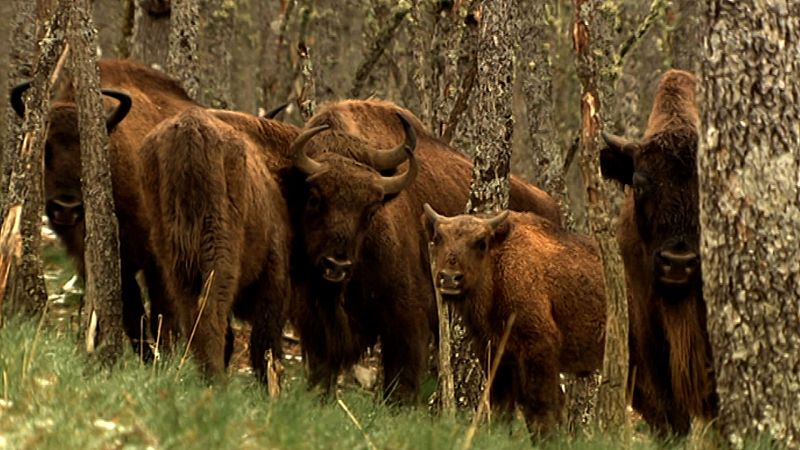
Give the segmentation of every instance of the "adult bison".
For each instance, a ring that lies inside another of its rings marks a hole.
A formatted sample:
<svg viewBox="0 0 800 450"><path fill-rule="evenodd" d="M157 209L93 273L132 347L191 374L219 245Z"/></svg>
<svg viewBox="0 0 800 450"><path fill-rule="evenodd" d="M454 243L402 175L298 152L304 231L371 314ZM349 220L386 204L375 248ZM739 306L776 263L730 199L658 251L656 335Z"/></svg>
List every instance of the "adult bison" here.
<svg viewBox="0 0 800 450"><path fill-rule="evenodd" d="M695 95L697 80L693 74L671 69L662 76L644 136L640 141L628 141L612 135L604 135L607 145L600 155L601 174L629 186L619 218L618 238L624 262L629 292L631 378L633 385L633 405L659 434L688 433L691 417L713 417L717 408L712 362L706 327L706 308L702 293L699 247L698 181L696 167L699 116Z"/></svg>
<svg viewBox="0 0 800 450"><path fill-rule="evenodd" d="M510 315L516 315L491 391L492 404L512 418L515 406L520 406L530 430L534 435L546 434L560 418L563 407L563 396L559 384L559 372L585 375L601 367L604 353L605 298L601 264L595 244L585 237L568 232L546 220L532 214L506 211L489 218L466 215L442 217L427 204L421 218L435 251L437 271L434 275L434 284L445 301L453 305L462 316L480 354L485 356L487 346L491 355L496 355Z"/></svg>
<svg viewBox="0 0 800 450"><path fill-rule="evenodd" d="M389 102L375 101L342 101L325 106L305 126L320 133L295 158L294 168L289 171L287 194L296 237L292 265L293 280L308 290L296 304L294 320L299 330L309 364L311 385L322 384L330 392L340 370L349 367L380 337L384 368L385 395L395 390L399 399L409 402L417 392L425 368L428 343L436 328L435 301L428 268L427 245L418 217L425 201L450 214L462 213L468 197L472 168L469 159L429 135L411 113ZM416 145L414 162L420 167L415 180L395 196L378 195L373 181L375 176L395 174L405 158L402 149L413 141ZM511 194L511 208L534 211L555 221L559 220L559 207L546 193L515 179ZM375 151L390 146L393 150Z"/></svg>
<svg viewBox="0 0 800 450"><path fill-rule="evenodd" d="M140 319L144 312L140 290L134 275L143 270L152 303L152 318L163 312L158 301L163 297L163 286L148 244L149 221L142 209L137 175L139 171L139 146L146 133L162 120L194 104L177 82L156 71L132 62L123 60L101 60L99 64L102 90L108 100L105 105L110 109L106 123L110 139L110 162L115 210L119 224L123 317L126 334L134 341L140 337ZM78 273L85 277L84 258L84 244L85 234L81 185L81 163L79 133L74 92L71 82L67 82L57 95L49 112L50 124L45 149L45 208L51 227L65 245L68 253L75 262ZM21 117L24 113L23 94L30 84L25 82L11 91L11 104Z"/></svg>
<svg viewBox="0 0 800 450"><path fill-rule="evenodd" d="M141 147L142 169L141 185L145 209L151 218L151 242L168 288L170 302L182 337L192 340L191 348L207 374L212 375L223 373L231 349L229 317L232 313L253 323L250 339L251 363L258 377L266 382L265 354L269 349L277 358L282 354L281 333L290 296L289 263L290 232L287 208L279 184L269 167L273 156L262 144L219 118L211 111L200 108L191 108L163 122L149 133Z"/></svg>

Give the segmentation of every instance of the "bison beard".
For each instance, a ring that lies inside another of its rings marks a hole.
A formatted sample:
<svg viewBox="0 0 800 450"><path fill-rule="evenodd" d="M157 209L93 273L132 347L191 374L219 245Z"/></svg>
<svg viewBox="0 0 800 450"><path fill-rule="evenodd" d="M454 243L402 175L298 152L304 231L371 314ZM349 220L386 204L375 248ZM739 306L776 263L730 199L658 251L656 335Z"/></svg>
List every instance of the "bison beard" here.
<svg viewBox="0 0 800 450"><path fill-rule="evenodd" d="M166 294L148 242L149 226L148 219L142 212L138 175L140 144L145 134L162 120L194 104L177 82L149 68L124 60L101 60L99 64L103 94L116 100L106 102L111 111L106 118L110 141L109 154L115 209L119 225L123 318L125 330L137 350L140 336L140 320L144 313L143 299L135 276L139 270L143 270L151 302L151 328L155 334L158 314L164 315L166 329L171 321L161 301ZM65 245L68 253L75 262L78 273L85 278L85 268L83 263L85 233L80 179L81 169L77 114L72 84L69 78L57 94L49 113L50 123L45 150L45 210L54 231ZM22 94L28 85L24 83L11 91L11 105L20 116L24 111Z"/></svg>
<svg viewBox="0 0 800 450"><path fill-rule="evenodd" d="M703 301L698 244L699 240L698 184L695 166L699 119L695 97L696 77L686 72L671 69L662 76L644 136L640 141L630 141L608 134L603 135L608 146L600 154L601 170L604 176L630 186L620 213L618 237L624 262L629 292L630 344L630 381L633 386L633 405L660 436L672 433L687 434L692 417L712 418L716 414L717 406L710 346L706 329L706 307Z"/></svg>
<svg viewBox="0 0 800 450"><path fill-rule="evenodd" d="M438 271L434 276L435 286L463 317L477 348L489 350L479 352L488 366L487 353L495 356L508 319L514 313L516 317L491 390L492 405L499 409L506 419L513 417L515 407L519 406L524 413L529 430L536 437L547 434L562 417L563 399L559 384L559 372L585 375L601 367L604 352L605 302L601 266L596 246L585 237L569 233L536 215L505 212L488 219L465 215L450 218L439 216L428 204L421 219L434 246Z"/></svg>
<svg viewBox="0 0 800 450"><path fill-rule="evenodd" d="M258 378L266 383L265 353L270 349L276 358L281 357L281 334L290 295L288 268L290 234L287 209L279 186L268 168L267 153L247 136L203 109L192 108L160 125L149 134L142 146L143 164L142 188L147 209L153 219L151 240L170 294L171 305L177 317L182 336L189 339L196 320L197 326L190 347L208 375L222 374L230 352L230 329L229 318L232 312L254 324L250 339L251 364ZM198 303L204 283L210 283L205 308Z"/></svg>

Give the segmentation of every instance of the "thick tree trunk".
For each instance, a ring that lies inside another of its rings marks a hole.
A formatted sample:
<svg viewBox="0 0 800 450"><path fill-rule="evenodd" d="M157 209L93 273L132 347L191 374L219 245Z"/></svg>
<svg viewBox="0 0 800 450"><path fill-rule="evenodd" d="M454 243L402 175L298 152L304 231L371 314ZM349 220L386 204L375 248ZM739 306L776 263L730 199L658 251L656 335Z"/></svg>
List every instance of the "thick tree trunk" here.
<svg viewBox="0 0 800 450"><path fill-rule="evenodd" d="M800 42L800 4L794 2L712 1L704 8L706 44L702 78L706 83L702 94L703 128L698 159L700 193L701 252L704 296L708 310L708 325L720 403L719 419L715 422L724 438L735 448L746 447L745 439L770 438L789 448L800 448L800 414L796 413L800 399L800 295L800 251L796 238L800 225L800 188L797 181L800 170L800 108L797 100L800 96L800 58L796 55Z"/></svg>
<svg viewBox="0 0 800 450"><path fill-rule="evenodd" d="M573 31L578 77L582 85L581 108L581 169L587 193L587 215L591 232L598 244L603 264L607 301L607 311L605 355L602 371L602 380L598 394L596 417L601 428L615 433L627 424L628 329L627 298L622 262L613 226L610 186L601 179L599 167L599 139L602 126L600 114L604 111L602 101L607 96L610 82L608 71L610 46L608 42L610 18L602 0L575 0L576 16Z"/></svg>
<svg viewBox="0 0 800 450"><path fill-rule="evenodd" d="M201 0L201 6L202 16L195 16L194 21L203 18L201 38L201 46L202 54L200 67L202 84L197 97L198 101L213 108L226 109L232 108L232 94L231 90L232 72L232 59L231 48L234 42L234 19L237 7L235 0Z"/></svg>
<svg viewBox="0 0 800 450"><path fill-rule="evenodd" d="M199 7L198 0L173 0L170 18L169 50L167 72L172 76L181 81L183 87L192 98L197 98L199 93L199 83L198 74L199 70L198 55L198 45L200 26Z"/></svg>
<svg viewBox="0 0 800 450"><path fill-rule="evenodd" d="M147 65L154 65L162 69L166 67L169 47L168 45L170 32L170 0L136 0L136 5L130 50L131 58Z"/></svg>
<svg viewBox="0 0 800 450"><path fill-rule="evenodd" d="M6 92L21 82L30 78L32 71L31 65L34 60L36 39L35 14L35 2L28 0L17 0L12 3L14 14L10 30L7 63L1 67L8 67L6 83L0 85L7 88ZM3 147L0 153L0 211L6 211L7 197L10 191L9 184L12 171L21 143L22 131L22 121L7 102L3 102L4 125L2 129L5 134L2 143ZM0 217L0 224L4 219Z"/></svg>
<svg viewBox="0 0 800 450"><path fill-rule="evenodd" d="M7 210L21 204L22 210L20 233L22 237L22 255L12 270L14 275L11 286L11 290L14 310L29 314L36 314L43 310L48 300L42 272L42 262L39 254L41 239L41 223L43 212L43 157L48 125L48 116L50 101L50 95L54 79L61 67L59 61L65 48L65 35L68 11L67 2L59 2L52 17L38 19L44 24L46 19L49 26L39 43L40 52L36 60L34 74L25 107L25 118L23 124L24 139L15 161L14 168L10 181Z"/></svg>
<svg viewBox="0 0 800 450"><path fill-rule="evenodd" d="M71 50L69 57L74 78L80 137L82 171L81 176L85 212L86 240L85 244L86 290L85 297L90 317L97 315L97 330L87 329L87 351L92 352L96 349L101 361L106 364L112 363L122 354L124 338L122 324L122 311L118 225L113 202L111 175L108 156L109 146L103 102L100 90L99 68L96 61L97 33L92 20L90 0L72 0L68 40Z"/></svg>

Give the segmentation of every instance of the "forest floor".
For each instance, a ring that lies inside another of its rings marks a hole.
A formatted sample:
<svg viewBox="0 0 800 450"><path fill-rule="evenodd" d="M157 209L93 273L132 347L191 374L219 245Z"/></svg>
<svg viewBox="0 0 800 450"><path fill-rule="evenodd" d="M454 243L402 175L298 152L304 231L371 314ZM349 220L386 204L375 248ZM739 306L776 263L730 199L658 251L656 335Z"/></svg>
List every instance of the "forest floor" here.
<svg viewBox="0 0 800 450"><path fill-rule="evenodd" d="M370 358L343 379L336 399L325 402L314 391L307 391L298 341L288 332L285 342L283 389L279 397L272 399L255 381L247 362L246 327L237 326L237 345L227 379L208 384L190 361L182 367L178 358L165 357L154 364L143 364L130 349L114 370L99 369L80 351L75 306L81 292L68 270L69 262L52 242L45 246L46 276L51 293L49 313L40 324L11 318L0 328L0 449L220 449L225 448L324 449L461 449L469 426L469 415L450 418L436 416L423 403L417 408L389 406L376 399L376 357ZM524 423L517 421L511 425L495 422L481 425L472 444L472 449L507 449L532 448ZM546 449L620 449L619 439L586 430L576 436L559 434L539 446ZM650 439L642 422L636 422L631 447L635 449L663 448ZM683 440L665 448L695 448ZM432 393L436 381L429 379L424 390Z"/></svg>

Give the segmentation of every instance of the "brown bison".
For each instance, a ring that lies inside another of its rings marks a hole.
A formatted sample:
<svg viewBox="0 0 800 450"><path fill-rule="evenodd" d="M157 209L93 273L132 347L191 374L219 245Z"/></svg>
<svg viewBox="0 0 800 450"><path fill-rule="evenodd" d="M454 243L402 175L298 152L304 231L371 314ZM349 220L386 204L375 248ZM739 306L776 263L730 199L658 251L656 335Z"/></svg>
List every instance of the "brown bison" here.
<svg viewBox="0 0 800 450"><path fill-rule="evenodd" d="M490 218L463 215L447 218L438 214L426 204L421 218L433 246L437 271L434 275L434 284L446 302L452 304L464 319L478 349L489 349L489 354L496 355L510 314L516 315L491 391L492 403L509 417L518 405L523 412L530 431L536 435L546 432L561 416L563 397L559 384L559 372L586 375L601 367L604 353L605 298L601 264L596 246L588 238L568 232L546 220L532 214L505 211ZM480 351L486 364L486 352Z"/></svg>
<svg viewBox="0 0 800 450"><path fill-rule="evenodd" d="M600 154L601 171L604 176L628 186L618 225L618 238L624 262L629 293L630 343L630 378L633 385L633 406L658 433L688 433L692 416L709 418L715 414L717 404L709 343L706 328L706 308L702 294L699 252L699 236L698 181L696 169L699 118L695 95L697 80L691 73L670 69L661 79L645 133L641 140L632 142L610 135L603 135L608 145Z"/></svg>
<svg viewBox="0 0 800 450"><path fill-rule="evenodd" d="M134 275L143 270L152 303L152 318L162 311L158 301L163 295L163 286L148 244L149 222L141 207L139 183L136 175L139 171L139 146L146 133L162 120L194 104L177 82L149 68L125 60L100 60L101 85L106 96L118 102L108 101L106 106L110 109L106 123L110 138L110 163L115 207L119 228L124 327L131 340L138 340L140 333L140 319L144 312L140 290ZM65 245L81 276L85 276L84 261L84 242L85 234L81 185L81 163L76 104L74 100L74 90L69 82L59 92L49 113L50 123L45 149L45 208L51 227ZM22 94L30 84L26 83L12 90L11 104L21 117L24 113Z"/></svg>
<svg viewBox="0 0 800 450"><path fill-rule="evenodd" d="M428 268L427 247L418 217L425 201L452 214L461 213L467 201L472 170L469 159L429 135L411 113L388 102L374 101L344 101L328 105L309 121L307 127L332 127L310 142L307 153L295 155L297 161L313 161L303 167L325 167L312 172L295 165L284 178L288 181L286 190L295 232L292 268L295 285L305 286L306 292L296 304L294 316L309 364L311 385L322 384L330 391L340 370L349 367L380 337L384 370L385 395L396 389L399 399L409 401L415 396L424 370L429 340L436 329L435 301ZM416 144L415 163L419 165L419 173L414 181L395 196L380 195L374 185L376 176L394 174L405 157L401 151L404 146L411 146L412 137ZM514 179L511 196L512 208L531 210L559 221L559 207L546 193ZM373 149L388 147L395 149L378 152Z"/></svg>
<svg viewBox="0 0 800 450"><path fill-rule="evenodd" d="M265 353L270 349L275 356L281 356L281 333L290 296L289 264L290 236L288 213L280 186L270 170L272 155L263 145L202 108L190 108L154 128L142 143L142 189L145 208L151 218L151 242L168 288L170 302L182 337L192 339L192 350L208 375L217 375L224 371L231 345L229 318L232 312L254 324L250 338L251 363L258 377L265 381Z"/></svg>

